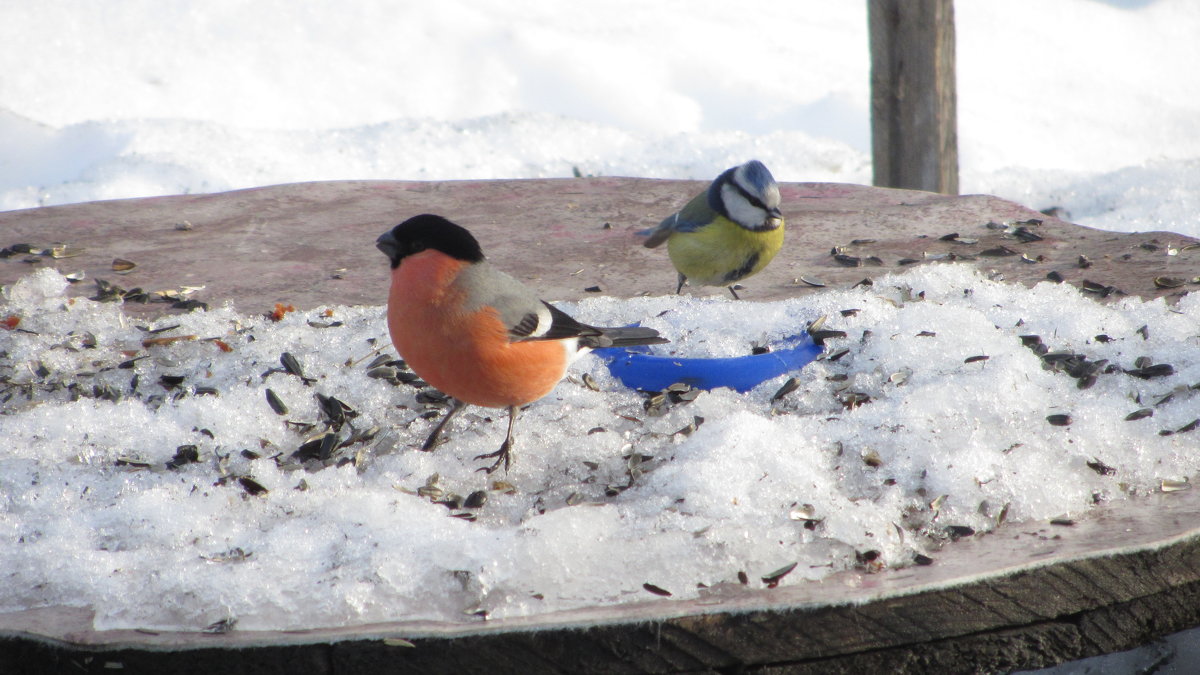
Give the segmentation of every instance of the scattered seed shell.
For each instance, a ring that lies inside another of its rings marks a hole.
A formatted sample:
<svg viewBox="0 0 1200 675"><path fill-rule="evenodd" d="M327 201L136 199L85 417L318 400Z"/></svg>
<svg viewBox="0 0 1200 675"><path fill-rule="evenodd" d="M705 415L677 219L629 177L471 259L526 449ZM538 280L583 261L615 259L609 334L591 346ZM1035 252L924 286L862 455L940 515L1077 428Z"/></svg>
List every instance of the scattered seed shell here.
<svg viewBox="0 0 1200 675"><path fill-rule="evenodd" d="M192 341L197 339L198 335L183 335L179 336L173 336L149 338L142 341L143 348L148 348L152 346L167 346L182 341Z"/></svg>
<svg viewBox="0 0 1200 675"><path fill-rule="evenodd" d="M1123 371L1127 374L1143 379L1149 379L1153 378L1173 375L1175 371L1172 365L1168 364L1155 364L1135 368Z"/></svg>
<svg viewBox="0 0 1200 675"><path fill-rule="evenodd" d="M643 589L651 593L659 596L668 597L672 596L672 593L656 585L649 583L643 583Z"/></svg>
<svg viewBox="0 0 1200 675"><path fill-rule="evenodd" d="M386 638L382 641L385 646L396 647L414 648L417 646L412 642L402 638Z"/></svg>
<svg viewBox="0 0 1200 675"><path fill-rule="evenodd" d="M790 520L799 521L820 521L815 516L815 507L811 504L806 503L798 506L794 506L790 510L788 515Z"/></svg>
<svg viewBox="0 0 1200 675"><path fill-rule="evenodd" d="M252 496L259 496L267 494L270 491L251 477L247 476L242 476L237 479L242 488L249 494Z"/></svg>
<svg viewBox="0 0 1200 675"><path fill-rule="evenodd" d="M111 269L115 272L121 274L127 273L131 271L136 267L136 263L126 259L116 258L111 262Z"/></svg>
<svg viewBox="0 0 1200 675"><path fill-rule="evenodd" d="M975 530L968 526L954 525L946 526L946 530L951 539L956 539L972 536L975 534Z"/></svg>
<svg viewBox="0 0 1200 675"><path fill-rule="evenodd" d="M800 387L799 382L797 377L790 377L789 378L771 398L771 402L777 402Z"/></svg>
<svg viewBox="0 0 1200 675"><path fill-rule="evenodd" d="M238 622L236 618L225 618L208 625L201 631L206 634L215 635L227 634L233 630Z"/></svg>
<svg viewBox="0 0 1200 675"><path fill-rule="evenodd" d="M778 586L781 580L793 571L796 567L798 563L794 562L760 578L768 588L774 588Z"/></svg>
<svg viewBox="0 0 1200 675"><path fill-rule="evenodd" d="M288 415L289 409L272 389L268 388L265 391L266 400L274 412L278 415Z"/></svg>
<svg viewBox="0 0 1200 675"><path fill-rule="evenodd" d="M1186 479L1181 481L1168 479L1162 479L1160 485L1161 491L1165 493L1176 492L1190 490L1192 486Z"/></svg>
<svg viewBox="0 0 1200 675"><path fill-rule="evenodd" d="M1006 519L1011 503L1006 503L1001 509L996 518L996 527L998 527L1004 523Z"/></svg>

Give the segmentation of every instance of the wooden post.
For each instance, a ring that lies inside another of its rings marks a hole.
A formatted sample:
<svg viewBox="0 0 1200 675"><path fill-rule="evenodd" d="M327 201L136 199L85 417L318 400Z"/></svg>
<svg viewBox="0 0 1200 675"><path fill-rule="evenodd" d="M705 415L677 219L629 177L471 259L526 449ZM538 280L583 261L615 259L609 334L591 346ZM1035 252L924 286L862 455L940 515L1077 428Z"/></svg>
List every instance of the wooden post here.
<svg viewBox="0 0 1200 675"><path fill-rule="evenodd" d="M871 102L874 185L954 194L958 193L958 174L953 0L867 0L871 59Z"/></svg>

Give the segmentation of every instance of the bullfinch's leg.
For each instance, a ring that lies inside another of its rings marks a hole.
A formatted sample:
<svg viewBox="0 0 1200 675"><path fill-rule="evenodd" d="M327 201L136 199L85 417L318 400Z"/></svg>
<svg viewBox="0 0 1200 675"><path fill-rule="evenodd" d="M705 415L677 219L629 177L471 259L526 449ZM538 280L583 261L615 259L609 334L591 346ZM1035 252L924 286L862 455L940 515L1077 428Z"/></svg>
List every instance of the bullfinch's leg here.
<svg viewBox="0 0 1200 675"><path fill-rule="evenodd" d="M511 406L508 408L509 414L509 423L506 437L502 445L498 451L477 456L475 459L496 458L496 460L491 466L478 469L478 471L483 471L490 474L496 470L502 463L507 474L510 461L510 452L513 442L513 431L515 422L519 412L519 406Z"/></svg>
<svg viewBox="0 0 1200 675"><path fill-rule="evenodd" d="M453 403L451 408L434 429L421 447L421 451L432 451L438 443L439 437L442 431L449 421L467 405L462 401L452 398Z"/></svg>

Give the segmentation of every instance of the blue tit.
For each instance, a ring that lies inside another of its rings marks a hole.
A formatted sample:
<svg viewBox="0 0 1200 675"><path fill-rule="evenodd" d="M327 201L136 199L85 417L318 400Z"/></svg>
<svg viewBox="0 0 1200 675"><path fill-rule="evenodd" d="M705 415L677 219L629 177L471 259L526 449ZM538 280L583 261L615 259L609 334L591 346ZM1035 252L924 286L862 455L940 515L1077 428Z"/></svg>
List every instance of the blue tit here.
<svg viewBox="0 0 1200 675"><path fill-rule="evenodd" d="M739 298L731 285L759 272L772 260L783 244L785 225L779 206L781 201L778 187L770 171L757 159L722 172L706 191L696 196L679 211L663 220L657 227L638 233L649 235L644 245L652 249L667 241L670 259L678 272L678 294L688 279L697 285L727 286L735 298Z"/></svg>

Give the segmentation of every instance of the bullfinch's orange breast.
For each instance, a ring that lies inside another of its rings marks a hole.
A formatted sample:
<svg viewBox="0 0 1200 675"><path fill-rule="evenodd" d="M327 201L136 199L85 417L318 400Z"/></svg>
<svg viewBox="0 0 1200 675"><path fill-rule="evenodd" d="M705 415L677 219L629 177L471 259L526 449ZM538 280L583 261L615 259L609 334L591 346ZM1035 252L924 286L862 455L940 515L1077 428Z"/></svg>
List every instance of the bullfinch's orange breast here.
<svg viewBox="0 0 1200 675"><path fill-rule="evenodd" d="M467 313L464 292L454 284L460 269L469 264L430 250L406 257L393 272L388 304L388 326L393 343L400 355L417 375L439 390L467 403L487 407L504 407L529 403L548 394L564 374L568 361L566 344L553 340L511 342L507 330L495 310L488 307Z"/></svg>

